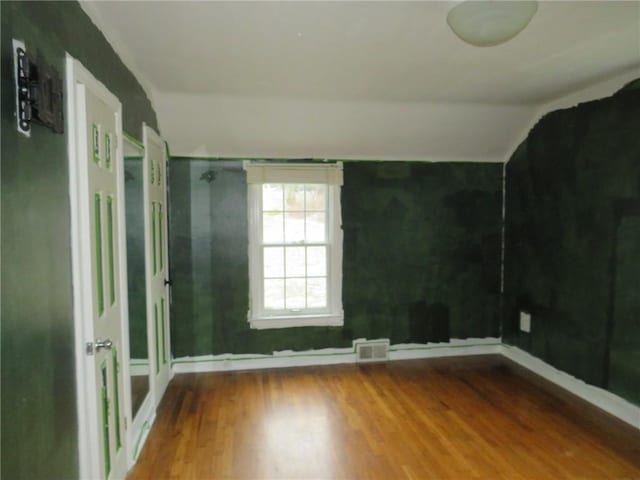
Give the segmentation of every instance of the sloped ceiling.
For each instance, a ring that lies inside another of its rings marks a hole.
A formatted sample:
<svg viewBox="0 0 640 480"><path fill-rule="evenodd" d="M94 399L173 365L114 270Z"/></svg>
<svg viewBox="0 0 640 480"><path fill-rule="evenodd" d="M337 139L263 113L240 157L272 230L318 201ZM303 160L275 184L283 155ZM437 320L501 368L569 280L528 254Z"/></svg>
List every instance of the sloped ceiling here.
<svg viewBox="0 0 640 480"><path fill-rule="evenodd" d="M445 23L448 10L457 2L158 2L81 2L85 10L143 82L154 99L162 131L175 155L305 157L484 161L503 160L540 110L555 99L614 77L631 78L640 72L640 2L541 2L533 21L519 36L500 46L485 48L469 46L457 38Z"/></svg>

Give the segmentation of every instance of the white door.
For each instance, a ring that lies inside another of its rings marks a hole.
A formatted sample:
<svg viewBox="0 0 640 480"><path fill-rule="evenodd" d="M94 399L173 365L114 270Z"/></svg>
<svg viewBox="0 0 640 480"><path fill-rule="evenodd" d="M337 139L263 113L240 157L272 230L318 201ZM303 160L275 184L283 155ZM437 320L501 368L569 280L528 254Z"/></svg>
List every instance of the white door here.
<svg viewBox="0 0 640 480"><path fill-rule="evenodd" d="M124 478L126 471L126 448L123 358L128 358L128 346L122 337L127 318L126 244L124 226L124 190L122 156L120 150L122 143L121 104L113 95L76 61L69 58L67 63L69 110L70 163L74 284L74 306L76 317L76 339L80 338L78 361L79 379L79 405L81 474L91 478L109 479Z"/></svg>
<svg viewBox="0 0 640 480"><path fill-rule="evenodd" d="M143 170L145 211L146 271L147 310L149 317L148 330L149 334L150 356L152 368L151 383L155 405L159 403L170 379L171 363L169 331L168 262L167 248L166 155L165 144L155 131L146 125L143 125L143 139L145 154Z"/></svg>

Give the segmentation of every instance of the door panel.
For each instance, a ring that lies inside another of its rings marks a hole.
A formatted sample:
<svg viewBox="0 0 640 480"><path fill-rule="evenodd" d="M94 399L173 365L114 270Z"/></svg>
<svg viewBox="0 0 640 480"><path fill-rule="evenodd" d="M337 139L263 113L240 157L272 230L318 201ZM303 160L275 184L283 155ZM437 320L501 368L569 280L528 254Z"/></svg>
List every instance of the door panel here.
<svg viewBox="0 0 640 480"><path fill-rule="evenodd" d="M123 234L120 229L122 212L119 203L124 197L119 178L122 166L117 146L121 140L120 106L106 101L87 84L80 83L75 85L79 113L78 133L81 147L78 161L86 163L85 168L80 169L82 189L77 201L85 203L89 221L80 226L82 237L89 247L90 272L91 306L91 328L87 329L93 340L93 351L89 350L85 361L92 363L95 395L87 400L97 402L96 408L98 428L96 440L98 444L97 452L100 478L108 479L123 478L126 473L125 424L123 412L124 398L123 374L121 368L123 345L122 329L127 305L126 292L122 287L126 284L126 273L121 270Z"/></svg>
<svg viewBox="0 0 640 480"><path fill-rule="evenodd" d="M162 397L170 378L170 352L168 298L168 284L166 214L166 158L164 142L152 129L145 125L143 129L145 156L143 174L144 180L145 228L148 245L147 252L147 310L151 316L149 332L149 343L155 350L150 356L154 363L152 382L152 388L156 406Z"/></svg>

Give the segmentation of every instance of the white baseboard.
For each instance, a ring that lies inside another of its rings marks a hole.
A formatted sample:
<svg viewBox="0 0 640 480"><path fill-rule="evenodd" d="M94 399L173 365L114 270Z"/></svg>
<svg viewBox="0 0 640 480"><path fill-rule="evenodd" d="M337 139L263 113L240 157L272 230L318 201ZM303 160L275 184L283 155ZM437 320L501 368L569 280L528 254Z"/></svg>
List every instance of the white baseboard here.
<svg viewBox="0 0 640 480"><path fill-rule="evenodd" d="M500 338L490 337L484 338L452 339L448 342L423 344L395 344L390 346L389 355L389 360L421 359L426 358L445 357L471 355L500 354L501 348L501 342Z"/></svg>
<svg viewBox="0 0 640 480"><path fill-rule="evenodd" d="M640 408L620 397L604 389L590 385L575 377L554 367L540 359L515 346L508 345L503 343L501 349L502 355L520 365L583 399L599 408L624 421L634 427L640 429Z"/></svg>
<svg viewBox="0 0 640 480"><path fill-rule="evenodd" d="M291 350L275 352L271 355L233 354L210 355L194 357L181 357L173 360L172 365L175 373L185 373L226 371L323 365L356 363L355 347L344 348L331 348L296 352ZM499 338L481 338L479 339L453 339L449 342L429 344L401 344L391 345L389 352L389 360L396 360L427 358L460 355L489 354L498 354L501 345ZM353 343L361 342L365 339L356 339Z"/></svg>
<svg viewBox="0 0 640 480"><path fill-rule="evenodd" d="M297 352L291 351L275 352L271 355L247 354L232 354L210 355L191 357L182 357L173 359L172 365L175 373L211 372L292 367L319 365L325 365L355 362L355 354L352 348L337 349L333 348Z"/></svg>
<svg viewBox="0 0 640 480"><path fill-rule="evenodd" d="M500 338L489 337L470 339L452 339L448 342L423 344L394 344L389 347L389 361L399 360L489 354L500 354L520 365L620 419L640 430L640 408L616 395L603 389L588 384L550 365L519 348L502 343ZM281 351L268 355L240 354L227 354L177 358L172 361L172 373L192 373L277 368L356 363L355 346L346 348L332 348L304 351ZM353 344L363 341L366 339L355 339Z"/></svg>

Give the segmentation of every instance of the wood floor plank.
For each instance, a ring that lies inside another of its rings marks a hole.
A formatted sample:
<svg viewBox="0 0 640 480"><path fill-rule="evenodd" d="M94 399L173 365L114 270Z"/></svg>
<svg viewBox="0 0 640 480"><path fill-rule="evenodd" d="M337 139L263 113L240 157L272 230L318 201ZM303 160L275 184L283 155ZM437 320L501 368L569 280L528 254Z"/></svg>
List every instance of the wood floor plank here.
<svg viewBox="0 0 640 480"><path fill-rule="evenodd" d="M174 377L158 410L157 418L137 464L130 473L127 480L198 479L486 479L533 480L568 478L615 479L640 479L640 432L497 355L392 362L377 364L327 366L226 373L181 374Z"/></svg>

